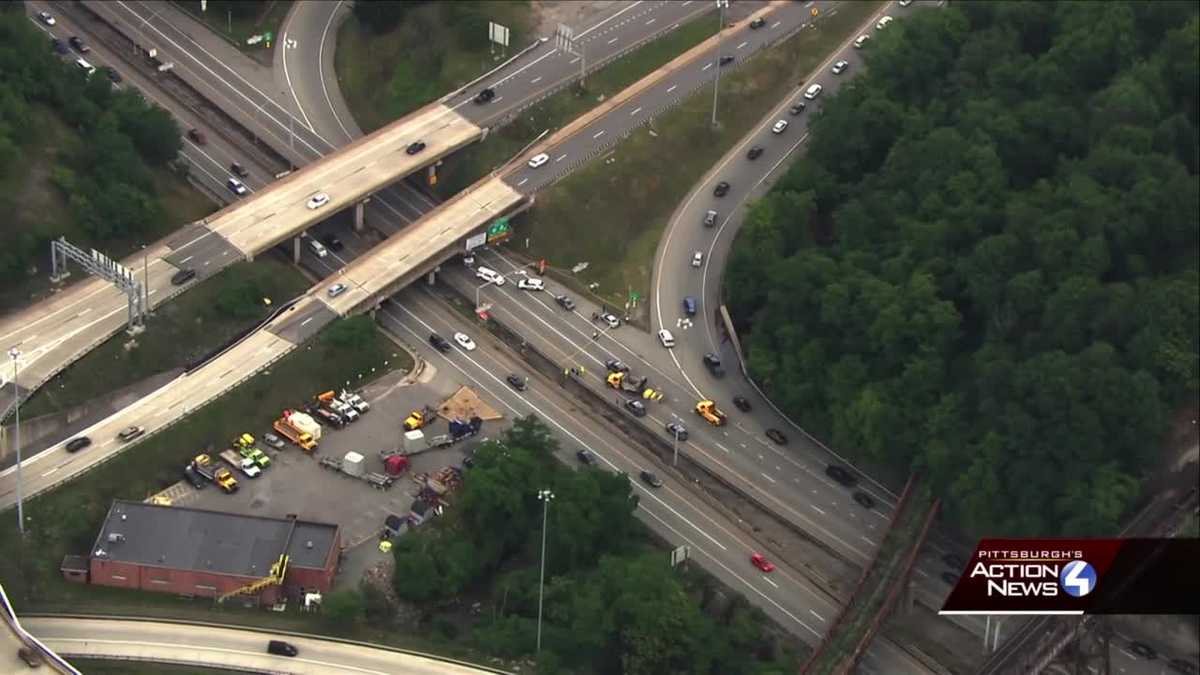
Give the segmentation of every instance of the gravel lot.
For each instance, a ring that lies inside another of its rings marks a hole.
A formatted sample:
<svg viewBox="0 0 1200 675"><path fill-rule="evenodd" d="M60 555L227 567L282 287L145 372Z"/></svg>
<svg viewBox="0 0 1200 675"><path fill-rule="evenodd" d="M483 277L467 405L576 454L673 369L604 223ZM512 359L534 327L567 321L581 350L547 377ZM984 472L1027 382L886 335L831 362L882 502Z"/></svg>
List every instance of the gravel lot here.
<svg viewBox="0 0 1200 675"><path fill-rule="evenodd" d="M376 490L363 481L320 467L317 460L323 456L340 458L350 451L356 451L366 457L366 471L384 472L378 451L397 447L400 443L402 422L409 412L426 404L434 405L453 392L456 386L448 382L446 390L433 384L403 381L399 375L389 375L364 390L361 395L371 404L371 410L357 421L341 430L325 429L317 455L311 457L290 444L281 451L258 445L272 457L272 464L259 478L250 479L238 473L239 491L229 496L212 485L198 491L185 484L175 485L168 492L176 504L208 509L281 517L294 513L305 519L340 524L343 529L343 544L348 548L376 538L388 514L406 515L418 488L409 478L414 472L433 472L450 465L460 465L465 452L471 451L484 437L493 437L508 424L506 420L485 424L479 436L449 448L429 451L413 458L411 468L387 490ZM446 421L439 420L426 430L427 434L446 433ZM231 439L239 430L228 430L227 434ZM265 429L251 431L260 438Z"/></svg>

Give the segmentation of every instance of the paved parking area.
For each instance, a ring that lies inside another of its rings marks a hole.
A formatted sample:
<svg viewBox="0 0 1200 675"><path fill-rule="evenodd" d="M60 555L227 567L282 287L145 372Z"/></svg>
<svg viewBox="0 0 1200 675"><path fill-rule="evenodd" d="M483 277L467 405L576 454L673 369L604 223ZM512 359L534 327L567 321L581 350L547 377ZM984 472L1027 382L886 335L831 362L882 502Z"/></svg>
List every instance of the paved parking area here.
<svg viewBox="0 0 1200 675"><path fill-rule="evenodd" d="M183 483L167 490L175 504L275 517L297 514L303 519L340 524L343 529L343 545L350 547L379 536L386 515L407 515L418 488L409 478L415 472L433 472L450 465L461 465L462 457L486 437L494 436L508 424L508 420L486 423L479 436L449 448L429 451L413 458L411 469L387 490L376 490L363 481L320 467L317 460L322 456L341 458L349 451L356 451L366 457L366 471L384 472L378 451L397 447L401 442L403 420L411 410L440 402L457 388L452 382L437 383L411 382L389 375L364 390L361 395L371 404L371 410L357 421L341 430L324 429L317 455L311 456L290 445L281 450L259 446L271 455L272 464L259 478L250 479L238 473L239 491L231 495L223 494L214 484L198 491ZM426 430L427 434L446 433L446 421L439 420ZM230 429L225 435L232 438L239 430ZM266 430L252 430L258 438Z"/></svg>

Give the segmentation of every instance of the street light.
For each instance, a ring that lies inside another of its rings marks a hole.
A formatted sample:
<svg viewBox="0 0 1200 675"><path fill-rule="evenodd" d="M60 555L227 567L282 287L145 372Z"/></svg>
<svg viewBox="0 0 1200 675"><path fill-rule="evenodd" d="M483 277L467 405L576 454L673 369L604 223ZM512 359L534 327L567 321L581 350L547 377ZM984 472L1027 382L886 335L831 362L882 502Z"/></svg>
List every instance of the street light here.
<svg viewBox="0 0 1200 675"><path fill-rule="evenodd" d="M716 4L719 11L719 22L717 34L716 63L717 70L714 81L714 89L712 119L712 125L717 127L717 109L719 82L720 77L721 41L723 33L724 21L724 11L728 6L730 0L716 0Z"/></svg>
<svg viewBox="0 0 1200 675"><path fill-rule="evenodd" d="M13 366L13 385L15 412L15 424L14 428L16 455L16 496L19 531L22 537L25 533L23 512L22 489L22 464L20 430L20 398L17 380L19 373L19 367L18 358L21 353L14 345L8 352L12 360Z"/></svg>
<svg viewBox="0 0 1200 675"><path fill-rule="evenodd" d="M676 423L673 433L674 440L673 447L673 459L672 466L677 466L678 453L679 431L682 427L682 423L679 417L675 413L671 413L671 416Z"/></svg>
<svg viewBox="0 0 1200 675"><path fill-rule="evenodd" d="M541 568L539 584L539 592L538 615L536 646L535 655L540 654L541 639L542 631L542 618L544 587L545 559L548 507L549 503L555 496L549 489L538 490L538 498L543 504L543 520L542 537Z"/></svg>

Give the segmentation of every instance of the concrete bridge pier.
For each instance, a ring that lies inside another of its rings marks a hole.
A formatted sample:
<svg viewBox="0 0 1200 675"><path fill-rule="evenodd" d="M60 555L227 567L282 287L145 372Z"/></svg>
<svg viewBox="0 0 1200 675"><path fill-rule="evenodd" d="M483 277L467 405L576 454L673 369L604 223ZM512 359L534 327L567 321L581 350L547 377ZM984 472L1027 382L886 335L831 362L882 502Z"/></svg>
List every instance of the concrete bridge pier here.
<svg viewBox="0 0 1200 675"><path fill-rule="evenodd" d="M354 213L354 221L353 228L356 233L360 233L364 230L365 224L365 205L370 202L370 197L368 197L355 204Z"/></svg>
<svg viewBox="0 0 1200 675"><path fill-rule="evenodd" d="M296 265L300 263L301 255L301 243L302 235L298 235L293 238L293 261Z"/></svg>

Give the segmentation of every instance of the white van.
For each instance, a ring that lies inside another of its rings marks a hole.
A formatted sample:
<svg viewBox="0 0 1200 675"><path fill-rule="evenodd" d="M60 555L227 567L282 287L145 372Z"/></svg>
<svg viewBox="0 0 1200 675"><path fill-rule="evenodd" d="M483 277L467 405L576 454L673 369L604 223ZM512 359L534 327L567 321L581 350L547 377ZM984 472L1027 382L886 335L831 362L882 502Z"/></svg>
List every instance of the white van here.
<svg viewBox="0 0 1200 675"><path fill-rule="evenodd" d="M673 348L675 345L675 339L670 331L666 329L661 329L658 333L658 338L664 348Z"/></svg>
<svg viewBox="0 0 1200 675"><path fill-rule="evenodd" d="M315 239L310 238L308 241L308 245L310 249L317 257L322 258L327 257L328 252L324 245Z"/></svg>
<svg viewBox="0 0 1200 675"><path fill-rule="evenodd" d="M494 284L497 286L502 286L505 282L505 278L497 272L486 267L480 266L476 268L476 276L480 279Z"/></svg>
<svg viewBox="0 0 1200 675"><path fill-rule="evenodd" d="M89 77L96 72L96 68L86 61L81 58L76 61L77 67L84 71Z"/></svg>

